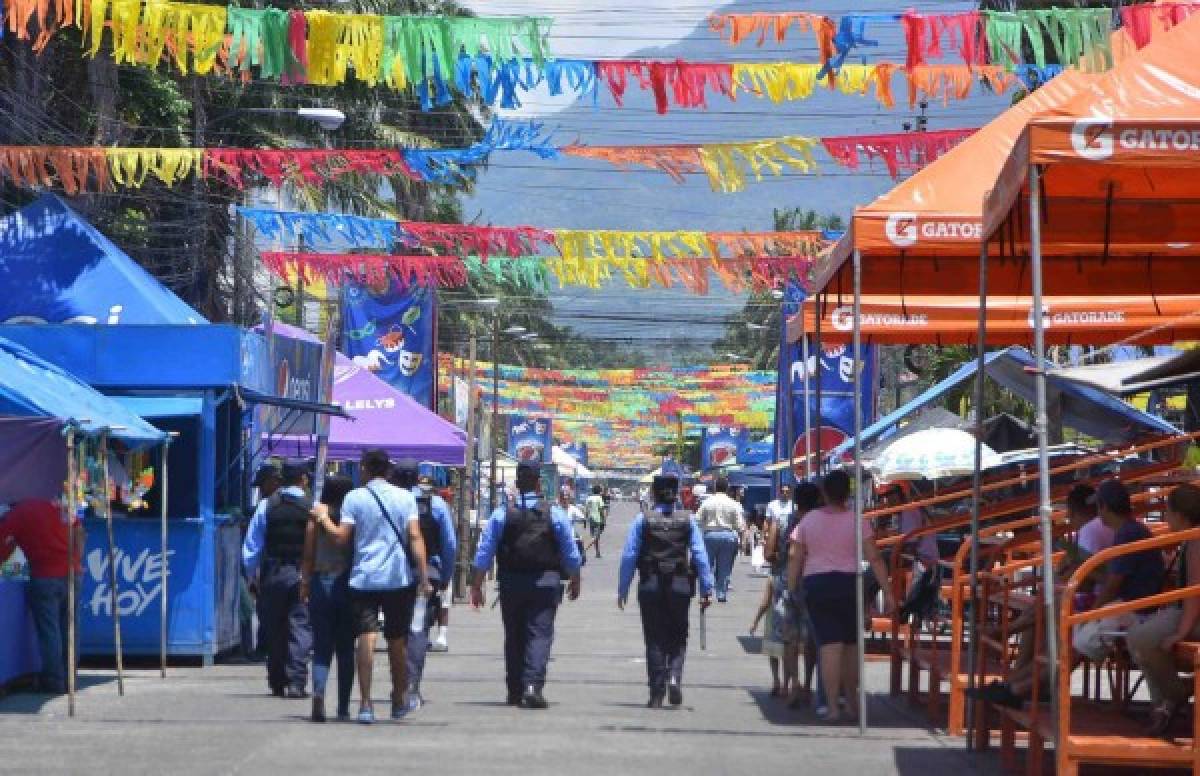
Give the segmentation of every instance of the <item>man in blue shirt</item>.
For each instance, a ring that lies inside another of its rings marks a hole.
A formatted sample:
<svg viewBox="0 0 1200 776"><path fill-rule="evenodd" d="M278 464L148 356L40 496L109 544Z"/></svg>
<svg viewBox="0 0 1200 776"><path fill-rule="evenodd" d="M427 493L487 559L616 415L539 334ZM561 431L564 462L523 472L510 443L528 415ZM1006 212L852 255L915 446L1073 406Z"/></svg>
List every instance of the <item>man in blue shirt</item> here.
<svg viewBox="0 0 1200 776"><path fill-rule="evenodd" d="M387 480L391 465L386 452L375 448L364 452L361 459L362 478L367 484L350 492L343 501L340 522L335 524L326 513L318 516L318 527L327 532L340 545L353 541L354 552L349 581L358 637L356 662L361 696L358 722L368 725L376 721L370 691L379 612L384 614L384 636L387 641L392 683L392 720L402 719L409 711L405 695L407 688L406 640L410 629L416 596L430 593L425 547L419 524L415 499L409 492L391 485Z"/></svg>
<svg viewBox="0 0 1200 776"><path fill-rule="evenodd" d="M701 531L687 511L675 509L680 481L674 474L655 476L652 487L653 507L649 513L640 513L633 522L623 552L620 566L617 605L623 610L627 601L635 569L639 576L638 599L644 635L649 691L648 708L662 708L665 695L673 707L682 704L682 677L689 626L688 615L697 577L700 585L702 611L710 605L714 581Z"/></svg>
<svg viewBox="0 0 1200 776"><path fill-rule="evenodd" d="M568 519L540 504L540 472L536 465L524 463L518 466L516 480L519 495L513 505L496 508L485 526L474 562L474 571L470 589L470 602L477 610L485 604L484 578L494 559L498 560L499 597L505 633L507 703L529 709L545 709L548 705L542 694L553 637L554 621L562 593L560 586L564 574L568 577L567 594L572 601L579 597L581 584L580 575L581 557L573 539L572 528Z"/></svg>
<svg viewBox="0 0 1200 776"><path fill-rule="evenodd" d="M303 555L305 532L312 504L307 493L308 471L300 464L285 464L282 470L282 488L260 503L251 520L243 546L243 563L247 577L253 579L259 576L259 614L266 643L268 684L273 695L291 698L306 698L307 662L313 640L306 603L300 597L300 562Z"/></svg>
<svg viewBox="0 0 1200 776"><path fill-rule="evenodd" d="M419 484L419 464L413 460L402 460L394 466L391 482L398 487L409 491L416 500L418 523L424 542L428 559L429 578L433 591L426 603L423 622L414 622L407 642L408 704L410 712L419 709L423 702L420 687L429 646L429 632L441 609L443 592L452 579L457 549L453 520L448 506L442 498L433 493L431 484L427 487Z"/></svg>

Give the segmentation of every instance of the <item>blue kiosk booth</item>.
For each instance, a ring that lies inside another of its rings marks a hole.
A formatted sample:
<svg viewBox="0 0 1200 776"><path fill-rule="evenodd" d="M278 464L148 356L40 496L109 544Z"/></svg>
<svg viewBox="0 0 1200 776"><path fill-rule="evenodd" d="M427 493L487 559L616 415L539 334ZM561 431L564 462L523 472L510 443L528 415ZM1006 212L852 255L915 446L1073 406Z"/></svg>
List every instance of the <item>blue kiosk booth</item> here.
<svg viewBox="0 0 1200 776"><path fill-rule="evenodd" d="M169 656L198 658L205 663L241 643L238 622L241 525L249 489L245 478L252 464L255 407L269 405L257 418L271 425L288 424L290 434L312 422L313 412L334 410L314 403L319 381L321 345L276 337L271 347L263 334L225 325L40 325L0 325L0 336L20 344L120 402L158 428L173 434L168 455L168 548L169 562L167 650ZM118 604L126 655L159 655L161 614L160 481L147 496L150 517L117 517L116 521ZM107 557L100 520L88 530L80 610L81 655L114 655Z"/></svg>

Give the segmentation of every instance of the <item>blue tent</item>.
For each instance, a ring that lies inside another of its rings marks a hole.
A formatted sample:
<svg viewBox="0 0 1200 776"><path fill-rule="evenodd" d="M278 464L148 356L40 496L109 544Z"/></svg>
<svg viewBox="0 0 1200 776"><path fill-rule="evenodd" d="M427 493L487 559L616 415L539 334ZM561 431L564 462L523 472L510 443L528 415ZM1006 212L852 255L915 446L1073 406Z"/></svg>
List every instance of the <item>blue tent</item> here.
<svg viewBox="0 0 1200 776"><path fill-rule="evenodd" d="M24 347L0 338L0 416L53 418L74 425L87 434L98 434L109 429L110 436L133 448L164 441L166 435L116 401L101 394L63 370L38 357Z"/></svg>
<svg viewBox="0 0 1200 776"><path fill-rule="evenodd" d="M204 318L170 291L55 195L47 193L34 202L0 220L0 276L4 277L4 293L0 298L0 323L112 323L131 324L206 323Z"/></svg>
<svg viewBox="0 0 1200 776"><path fill-rule="evenodd" d="M1128 443L1145 433L1178 434L1179 430L1162 419L1141 411L1100 390L1064 381L1049 379L1047 387L1047 403L1052 407L1057 403L1060 410L1063 425L1110 444ZM934 402L956 387L975 377L978 362L973 358L946 378L862 431L863 446L885 439L897 430L901 421L919 409ZM985 375L1026 401L1033 403L1035 399L1035 375L1028 369L1036 364L1031 354L1023 348L1015 346L985 354ZM837 457L852 449L855 441L851 438L830 452L830 456Z"/></svg>

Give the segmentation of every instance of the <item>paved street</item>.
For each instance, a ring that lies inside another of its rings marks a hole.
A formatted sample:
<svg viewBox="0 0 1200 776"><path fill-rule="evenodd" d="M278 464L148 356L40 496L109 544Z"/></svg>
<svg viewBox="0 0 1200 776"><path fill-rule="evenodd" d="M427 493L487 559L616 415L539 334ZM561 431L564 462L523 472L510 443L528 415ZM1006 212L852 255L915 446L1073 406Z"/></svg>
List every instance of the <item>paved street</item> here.
<svg viewBox="0 0 1200 776"><path fill-rule="evenodd" d="M85 671L76 720L66 718L66 701L22 694L0 699L0 773L242 773L253 774L394 772L415 766L442 775L465 773L512 774L723 773L924 774L996 767L994 756L977 763L965 753L960 740L944 738L925 728L920 717L886 697L886 665L869 665L872 730L861 740L856 728L823 726L809 713L791 712L770 697L766 658L746 653L737 637L747 629L764 584L739 560L730 602L709 610L707 652L700 652L694 617L682 710L647 711L639 620L635 605L622 614L615 608L615 567L633 507L625 503L617 508L599 560L590 559L584 572L584 596L560 610L555 651L546 692L552 708L540 713L505 707L499 610L453 609L450 653L430 655L424 687L429 705L403 723L313 725L305 720L310 703L268 697L262 666L226 665L173 669L165 682L149 671L133 671L124 698L118 698L112 671ZM376 703L386 712L386 657L380 652L375 682Z"/></svg>

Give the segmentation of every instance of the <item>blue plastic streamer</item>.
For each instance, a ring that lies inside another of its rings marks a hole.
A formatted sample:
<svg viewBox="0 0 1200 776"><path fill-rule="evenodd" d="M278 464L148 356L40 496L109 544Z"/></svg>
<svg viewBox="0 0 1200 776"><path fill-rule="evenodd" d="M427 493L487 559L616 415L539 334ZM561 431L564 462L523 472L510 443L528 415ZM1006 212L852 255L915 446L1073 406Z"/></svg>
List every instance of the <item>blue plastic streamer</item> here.
<svg viewBox="0 0 1200 776"><path fill-rule="evenodd" d="M408 149L402 152L409 167L424 180L436 183L450 185L473 180L475 176L474 166L483 163L493 151L529 151L544 159L556 158L560 149L551 145L551 138L543 133L544 124L533 121L513 121L495 120L480 141L466 148L456 149Z"/></svg>
<svg viewBox="0 0 1200 776"><path fill-rule="evenodd" d="M853 48L857 46L866 47L878 47L879 41L865 38L865 30L867 22L899 21L902 17L897 14L871 14L865 15L854 14L841 17L837 34L832 41L837 53L824 65L817 75L818 80L832 73L836 74Z"/></svg>
<svg viewBox="0 0 1200 776"><path fill-rule="evenodd" d="M243 207L239 206L237 210L241 216L253 223L258 234L265 238L274 240L303 239L307 247L319 249L343 248L347 246L372 247L390 250L398 242L417 243L416 238L403 231L395 221L342 214L295 212Z"/></svg>
<svg viewBox="0 0 1200 776"><path fill-rule="evenodd" d="M1019 64L1014 67L1014 73L1019 78L1026 89L1032 91L1058 75L1063 71L1063 66L1059 64L1049 64L1042 66L1034 64Z"/></svg>

